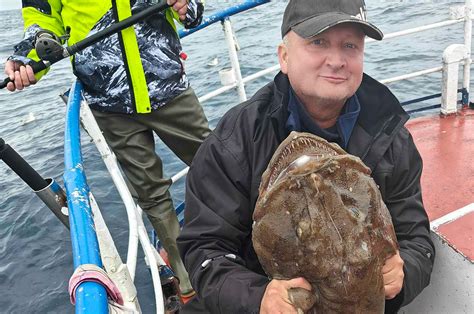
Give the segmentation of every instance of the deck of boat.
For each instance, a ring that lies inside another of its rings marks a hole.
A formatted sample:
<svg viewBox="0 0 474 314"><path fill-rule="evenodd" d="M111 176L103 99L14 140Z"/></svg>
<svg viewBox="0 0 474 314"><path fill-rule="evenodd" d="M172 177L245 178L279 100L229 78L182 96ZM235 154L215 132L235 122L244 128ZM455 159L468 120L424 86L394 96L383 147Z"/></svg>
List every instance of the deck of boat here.
<svg viewBox="0 0 474 314"><path fill-rule="evenodd" d="M422 178L422 189L424 204L430 218L436 250L436 259L430 286L410 305L402 309L401 313L472 313L474 306L474 242L474 159L474 128L474 110L464 109L454 115L446 116L437 115L413 119L409 121L407 125L423 158L424 166Z"/></svg>

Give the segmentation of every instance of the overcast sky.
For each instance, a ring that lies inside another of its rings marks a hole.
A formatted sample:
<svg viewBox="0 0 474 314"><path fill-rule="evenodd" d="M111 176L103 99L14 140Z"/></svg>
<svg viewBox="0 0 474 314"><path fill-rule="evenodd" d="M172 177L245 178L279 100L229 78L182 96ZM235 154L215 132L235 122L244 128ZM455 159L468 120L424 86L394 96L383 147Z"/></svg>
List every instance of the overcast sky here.
<svg viewBox="0 0 474 314"><path fill-rule="evenodd" d="M21 7L21 0L0 0L0 10L5 10L20 9Z"/></svg>

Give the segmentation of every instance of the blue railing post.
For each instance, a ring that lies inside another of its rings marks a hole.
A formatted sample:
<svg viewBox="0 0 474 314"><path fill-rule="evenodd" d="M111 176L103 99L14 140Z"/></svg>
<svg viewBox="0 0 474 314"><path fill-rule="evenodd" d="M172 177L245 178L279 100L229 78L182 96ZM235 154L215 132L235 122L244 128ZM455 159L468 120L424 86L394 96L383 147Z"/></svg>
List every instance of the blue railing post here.
<svg viewBox="0 0 474 314"><path fill-rule="evenodd" d="M69 217L73 259L75 270L79 265L86 264L94 264L102 268L97 237L95 232L89 199L89 188L87 185L83 169L80 141L79 117L82 86L78 81L73 84L68 101L65 132L64 155L65 169L64 178L69 210ZM105 289L101 284L93 282L84 282L76 289L76 313L108 313L107 294Z"/></svg>

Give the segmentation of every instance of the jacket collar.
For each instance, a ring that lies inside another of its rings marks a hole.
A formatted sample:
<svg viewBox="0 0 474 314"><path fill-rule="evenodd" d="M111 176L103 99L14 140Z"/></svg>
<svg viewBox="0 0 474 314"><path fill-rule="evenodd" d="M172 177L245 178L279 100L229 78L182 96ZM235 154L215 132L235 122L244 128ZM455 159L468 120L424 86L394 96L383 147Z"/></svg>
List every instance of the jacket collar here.
<svg viewBox="0 0 474 314"><path fill-rule="evenodd" d="M279 142L281 142L290 134L286 128L286 122L288 118L289 113L288 112L289 90L290 84L289 80L287 76L280 71L274 78L273 91L273 99L271 105L269 114L276 134Z"/></svg>
<svg viewBox="0 0 474 314"><path fill-rule="evenodd" d="M387 87L364 73L361 85L356 93L361 104L361 111L348 146L348 152L361 158L367 166L373 170L379 161L383 156L392 142L394 137L404 125L409 118L409 116L402 107L398 100L390 91Z"/></svg>

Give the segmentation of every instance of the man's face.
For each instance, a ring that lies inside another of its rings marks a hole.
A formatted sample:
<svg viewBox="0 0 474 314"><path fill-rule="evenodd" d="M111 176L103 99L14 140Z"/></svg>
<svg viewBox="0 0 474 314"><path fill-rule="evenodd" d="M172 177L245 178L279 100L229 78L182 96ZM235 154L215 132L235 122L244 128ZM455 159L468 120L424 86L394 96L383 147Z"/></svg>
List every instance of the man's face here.
<svg viewBox="0 0 474 314"><path fill-rule="evenodd" d="M345 23L330 28L318 35L308 39L304 39L291 30L287 35L285 42L278 47L279 60L282 72L288 75L291 85L300 99L307 106L312 104L331 105L343 105L347 99L353 95L360 85L362 80L363 70L364 40L365 36L361 28L357 24Z"/></svg>

